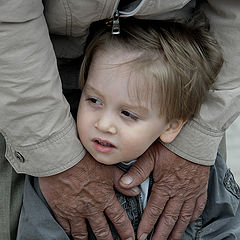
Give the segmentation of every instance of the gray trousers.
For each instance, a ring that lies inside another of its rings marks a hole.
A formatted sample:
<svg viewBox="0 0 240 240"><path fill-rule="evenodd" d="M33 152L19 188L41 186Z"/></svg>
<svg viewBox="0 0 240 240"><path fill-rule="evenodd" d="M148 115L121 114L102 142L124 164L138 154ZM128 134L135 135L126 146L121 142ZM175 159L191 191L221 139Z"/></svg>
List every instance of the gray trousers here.
<svg viewBox="0 0 240 240"><path fill-rule="evenodd" d="M211 167L209 182L208 187L208 197L206 205L202 215L194 222L189 225L183 236L184 240L196 239L197 240L235 240L240 239L240 189L235 180L233 175L226 165L223 159L220 154L218 154L215 165Z"/></svg>
<svg viewBox="0 0 240 240"><path fill-rule="evenodd" d="M240 190L238 185L237 185L231 172L227 167L223 159L220 154L218 154L215 165L211 167L208 191L208 198L207 203L202 215L194 222L189 225L183 236L182 240L190 240L194 239L201 240L220 240L225 239L229 240L234 239L240 239ZM39 188L37 178L28 177L26 178L22 211L21 213L17 240L67 240L71 239L56 221L50 209L44 199ZM125 202L121 202L122 205L130 216L132 214L131 208L126 209ZM90 239L95 239L91 232L89 238ZM117 236L113 239L119 239Z"/></svg>
<svg viewBox="0 0 240 240"><path fill-rule="evenodd" d="M24 175L16 173L9 163L5 157L5 147L6 149L5 141L1 133L0 136L0 240L12 240L16 239L17 229L19 216L22 204L23 191L24 183Z"/></svg>

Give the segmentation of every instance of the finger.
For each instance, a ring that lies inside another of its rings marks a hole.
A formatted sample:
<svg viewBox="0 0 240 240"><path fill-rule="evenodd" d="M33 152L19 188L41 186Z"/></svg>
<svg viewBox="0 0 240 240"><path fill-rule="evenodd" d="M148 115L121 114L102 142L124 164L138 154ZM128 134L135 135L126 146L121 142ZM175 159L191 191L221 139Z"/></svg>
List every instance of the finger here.
<svg viewBox="0 0 240 240"><path fill-rule="evenodd" d="M194 211L190 220L190 222L195 221L202 213L205 207L207 198L207 191L204 192L204 193L199 196L196 202Z"/></svg>
<svg viewBox="0 0 240 240"><path fill-rule="evenodd" d="M88 232L86 222L84 218L79 218L76 220L74 220L70 222L71 228L71 234L74 239L75 240L88 240Z"/></svg>
<svg viewBox="0 0 240 240"><path fill-rule="evenodd" d="M139 194L140 192L140 188L138 187L137 186L132 188L128 189L121 187L121 185L119 183L120 178L121 178L124 173L124 172L117 167L114 168L113 180L114 188L118 191L125 195L130 196L135 196Z"/></svg>
<svg viewBox="0 0 240 240"><path fill-rule="evenodd" d="M138 239L145 239L145 238L152 230L160 215L161 215L164 208L169 198L169 196L165 193L167 192L162 191L159 189L157 189L161 191L156 191L153 185L152 191L145 209L141 220L138 229ZM142 237L142 238L139 237L143 236Z"/></svg>
<svg viewBox="0 0 240 240"><path fill-rule="evenodd" d="M125 188L132 188L132 187L140 185L150 174L152 171L154 167L154 162L152 158L150 158L148 154L143 154L133 165L128 171L127 173L122 176L119 183L121 184L119 185Z"/></svg>
<svg viewBox="0 0 240 240"><path fill-rule="evenodd" d="M94 233L97 239L98 240L113 240L113 238L107 221L106 218L103 213L99 213L99 214L96 218L96 215L95 215L88 217L88 220L92 230Z"/></svg>
<svg viewBox="0 0 240 240"><path fill-rule="evenodd" d="M167 240L178 219L183 203L181 200L180 202L178 196L177 198L173 198L168 201L161 216L160 215L159 221L156 228L152 239L155 240Z"/></svg>
<svg viewBox="0 0 240 240"><path fill-rule="evenodd" d="M119 235L121 239L134 239L134 231L131 223L125 211L115 196L113 200L113 203L105 209L105 212L108 217L113 224Z"/></svg>
<svg viewBox="0 0 240 240"><path fill-rule="evenodd" d="M189 223L193 213L195 206L196 201L193 199L189 199L188 201L184 202L184 203L181 210L180 214L176 223L173 229L170 237L169 240L173 239L174 240L181 239L181 238L187 227Z"/></svg>
<svg viewBox="0 0 240 240"><path fill-rule="evenodd" d="M71 230L70 225L68 221L68 220L65 219L60 216L54 215L57 221L62 227L67 234L68 235L70 235Z"/></svg>

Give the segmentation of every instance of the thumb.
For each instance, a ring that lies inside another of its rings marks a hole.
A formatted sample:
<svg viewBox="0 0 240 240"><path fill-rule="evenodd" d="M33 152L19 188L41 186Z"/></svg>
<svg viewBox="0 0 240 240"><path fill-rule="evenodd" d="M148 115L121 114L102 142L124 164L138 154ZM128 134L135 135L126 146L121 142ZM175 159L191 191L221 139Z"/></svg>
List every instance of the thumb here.
<svg viewBox="0 0 240 240"><path fill-rule="evenodd" d="M145 152L134 164L128 171L128 172L121 177L119 183L123 188L127 188L127 189L138 186L139 185L149 176L152 171L154 167L154 160Z"/></svg>
<svg viewBox="0 0 240 240"><path fill-rule="evenodd" d="M131 188L131 187L128 189L124 188L120 185L120 181L119 181L122 176L123 176L124 172L117 167L114 166L113 171L114 175L113 173L113 180L114 188L121 193L128 196L135 196L139 194L140 192L140 188L136 186Z"/></svg>

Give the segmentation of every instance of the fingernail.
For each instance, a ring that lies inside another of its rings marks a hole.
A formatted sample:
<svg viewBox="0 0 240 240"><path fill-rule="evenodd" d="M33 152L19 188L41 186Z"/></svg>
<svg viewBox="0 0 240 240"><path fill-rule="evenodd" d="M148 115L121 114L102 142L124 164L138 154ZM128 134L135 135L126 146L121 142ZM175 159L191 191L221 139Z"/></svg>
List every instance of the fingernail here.
<svg viewBox="0 0 240 240"><path fill-rule="evenodd" d="M145 240L147 238L148 234L144 233L140 236L139 240Z"/></svg>
<svg viewBox="0 0 240 240"><path fill-rule="evenodd" d="M140 193L140 191L139 187L134 187L133 186L132 191L138 194Z"/></svg>
<svg viewBox="0 0 240 240"><path fill-rule="evenodd" d="M128 185L132 183L133 179L129 176L124 176L121 178L121 182L126 185Z"/></svg>

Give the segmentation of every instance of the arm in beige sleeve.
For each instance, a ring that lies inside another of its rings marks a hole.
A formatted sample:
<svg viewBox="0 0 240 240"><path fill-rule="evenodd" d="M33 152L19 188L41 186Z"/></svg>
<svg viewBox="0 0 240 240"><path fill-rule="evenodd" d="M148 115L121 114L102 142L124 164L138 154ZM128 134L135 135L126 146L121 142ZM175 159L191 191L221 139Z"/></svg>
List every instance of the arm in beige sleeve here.
<svg viewBox="0 0 240 240"><path fill-rule="evenodd" d="M0 94L1 98L0 105L0 131L4 135L6 142L6 157L17 172L37 176L46 176L55 174L63 171L71 167L81 160L85 152L78 138L74 121L70 113L69 106L62 93L61 83L56 63L56 59L49 36L48 30L43 13L43 9L41 1L35 1L36 4L30 4L28 0L11 0L1 5L0 16Z"/></svg>
<svg viewBox="0 0 240 240"><path fill-rule="evenodd" d="M224 60L225 61L214 87L210 92L206 100L202 106L199 115L193 120L188 122L174 142L170 144L166 145L169 149L184 158L196 163L206 165L210 165L214 164L219 144L225 131L240 114L240 45L240 2L236 0L209 0L203 7L205 13L209 19L212 32L222 48Z"/></svg>

